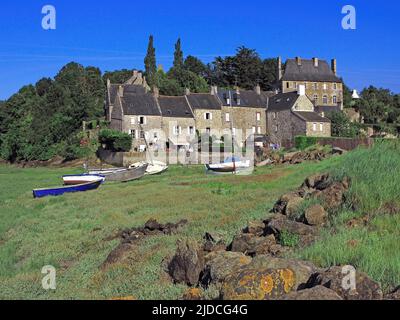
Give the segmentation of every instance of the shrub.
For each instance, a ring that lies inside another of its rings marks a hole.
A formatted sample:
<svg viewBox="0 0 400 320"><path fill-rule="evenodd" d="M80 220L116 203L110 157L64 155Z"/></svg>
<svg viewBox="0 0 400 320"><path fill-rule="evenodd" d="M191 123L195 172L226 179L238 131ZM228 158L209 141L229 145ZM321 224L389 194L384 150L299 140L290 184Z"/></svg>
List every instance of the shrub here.
<svg viewBox="0 0 400 320"><path fill-rule="evenodd" d="M110 129L104 129L100 131L99 136L99 142L106 145L106 149L111 150L117 152L127 152L131 150L132 142L132 138L129 134L114 130Z"/></svg>
<svg viewBox="0 0 400 320"><path fill-rule="evenodd" d="M295 144L296 148L300 150L304 150L318 143L318 137L297 136L296 135L295 139Z"/></svg>

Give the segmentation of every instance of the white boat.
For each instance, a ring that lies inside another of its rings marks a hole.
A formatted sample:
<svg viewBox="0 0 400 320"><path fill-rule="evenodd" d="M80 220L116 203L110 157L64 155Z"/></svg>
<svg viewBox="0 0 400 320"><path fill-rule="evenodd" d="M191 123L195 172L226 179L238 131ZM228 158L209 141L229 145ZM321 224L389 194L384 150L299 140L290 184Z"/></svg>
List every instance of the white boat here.
<svg viewBox="0 0 400 320"><path fill-rule="evenodd" d="M152 161L151 163L143 162L138 162L131 165L130 164L130 168L135 168L145 165L143 164L148 164L148 166L145 175L153 175L160 174L168 170L168 166L166 163L159 161Z"/></svg>
<svg viewBox="0 0 400 320"><path fill-rule="evenodd" d="M95 175L105 175L114 173L119 172L125 171L128 168L108 168L106 169L89 169L88 174Z"/></svg>
<svg viewBox="0 0 400 320"><path fill-rule="evenodd" d="M213 172L220 173L236 173L236 172L245 170L250 168L251 165L250 160L241 160L240 158L234 157L228 157L223 163L213 164L206 164L206 169Z"/></svg>
<svg viewBox="0 0 400 320"><path fill-rule="evenodd" d="M98 181L99 179L102 183L103 182L105 181L105 177L101 175L97 174L81 174L77 175L65 175L61 178L63 178L64 185L77 185L89 183Z"/></svg>

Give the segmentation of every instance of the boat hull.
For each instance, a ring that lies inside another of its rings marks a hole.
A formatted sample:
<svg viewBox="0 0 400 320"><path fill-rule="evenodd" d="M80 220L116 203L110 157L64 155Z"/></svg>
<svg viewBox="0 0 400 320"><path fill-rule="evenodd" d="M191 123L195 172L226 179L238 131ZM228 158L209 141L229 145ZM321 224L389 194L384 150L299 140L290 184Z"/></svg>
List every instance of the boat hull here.
<svg viewBox="0 0 400 320"><path fill-rule="evenodd" d="M96 189L101 185L103 181L101 178L96 181L78 185L59 187L54 188L36 189L33 190L33 194L34 198L40 198L50 196L59 196L64 194L67 193L82 192Z"/></svg>
<svg viewBox="0 0 400 320"><path fill-rule="evenodd" d="M146 164L142 166L137 168L126 169L121 171L117 171L113 173L104 175L106 180L106 181L115 182L128 182L140 179L141 178L145 175L148 165Z"/></svg>
<svg viewBox="0 0 400 320"><path fill-rule="evenodd" d="M99 179L101 179L103 183L105 181L105 177L101 175L95 174L83 174L79 175L64 175L63 177L64 185L76 185L88 183L96 181Z"/></svg>

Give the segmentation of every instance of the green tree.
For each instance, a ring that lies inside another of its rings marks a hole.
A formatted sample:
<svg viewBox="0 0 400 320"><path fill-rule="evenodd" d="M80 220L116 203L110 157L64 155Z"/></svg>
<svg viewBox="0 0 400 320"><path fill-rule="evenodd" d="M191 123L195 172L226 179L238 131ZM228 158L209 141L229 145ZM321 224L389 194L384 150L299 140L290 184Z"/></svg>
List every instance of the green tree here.
<svg viewBox="0 0 400 320"><path fill-rule="evenodd" d="M190 71L196 74L196 75L204 77L206 74L207 68L205 64L199 59L193 56L189 55L190 56L187 56L184 62L184 69L188 71Z"/></svg>
<svg viewBox="0 0 400 320"><path fill-rule="evenodd" d="M154 46L154 40L152 34L149 38L149 40L147 52L144 62L145 66L145 76L146 74L147 81L151 88L154 84L155 86L157 69L156 60L156 52Z"/></svg>
<svg viewBox="0 0 400 320"><path fill-rule="evenodd" d="M105 86L107 82L107 79L109 79L111 83L116 84L122 84L129 80L132 76L133 72L133 70L123 69L122 70L110 71L105 72L102 78Z"/></svg>
<svg viewBox="0 0 400 320"><path fill-rule="evenodd" d="M173 64L173 68L178 69L184 68L183 67L184 63L183 52L181 48L181 39L179 38L176 43L175 45L174 60Z"/></svg>
<svg viewBox="0 0 400 320"><path fill-rule="evenodd" d="M395 103L394 96L388 89L379 89L375 87L371 86L361 91L361 99L358 100L356 104L357 108L360 110L361 114L364 118L365 122L369 124L380 124L388 122L389 116L394 110Z"/></svg>
<svg viewBox="0 0 400 320"><path fill-rule="evenodd" d="M353 138L357 137L361 135L361 126L360 124L351 122L350 119L342 112L336 111L327 114L327 119L328 117L331 121L332 131L332 136L337 137L344 137Z"/></svg>

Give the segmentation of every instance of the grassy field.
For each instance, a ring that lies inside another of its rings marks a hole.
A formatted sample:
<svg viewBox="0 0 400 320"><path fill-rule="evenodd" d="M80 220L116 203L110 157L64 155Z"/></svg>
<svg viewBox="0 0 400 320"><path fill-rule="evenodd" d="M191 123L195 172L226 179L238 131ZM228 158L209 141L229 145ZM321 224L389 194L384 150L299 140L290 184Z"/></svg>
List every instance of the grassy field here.
<svg viewBox="0 0 400 320"><path fill-rule="evenodd" d="M206 231L219 231L228 241L250 220L263 218L281 194L300 185L305 177L317 171L325 171L338 163L341 158L333 158L324 162L303 164L298 166L283 166L257 169L253 176L215 176L205 175L203 167L173 167L162 176L146 177L140 181L124 184L106 184L96 191L53 198L32 199L32 188L59 185L61 174L78 173L80 169L20 169L9 166L0 166L0 298L25 299L98 299L132 295L139 299L174 299L180 297L185 288L171 284L165 277L160 266L164 257L174 252L177 238L190 237L200 240ZM143 225L151 217L163 223L186 219L190 222L179 235L148 238L121 263L102 272L99 267L113 248L118 244L118 240L108 242L103 240L119 229ZM57 268L57 291L45 292L41 286L41 267L51 264Z"/></svg>
<svg viewBox="0 0 400 320"><path fill-rule="evenodd" d="M400 217L398 213L400 194L400 146L396 144L379 144L371 150L360 149L341 157L334 157L319 163L305 163L295 166L260 167L252 176L206 176L202 166L186 167L175 166L162 176L149 177L127 184L105 184L98 191L34 200L31 192L32 188L59 185L61 174L76 173L80 169L20 169L9 166L0 166L0 298L25 299L106 299L114 297L133 296L139 299L175 299L181 297L185 286L171 284L161 269L162 259L174 252L177 239L191 236L199 241L206 231L220 232L227 242L251 220L264 218L280 195L299 186L306 177L317 172L332 172L337 178L348 174L352 179L352 186L348 196L347 207L336 214L330 226L323 230L321 240L303 251L293 253L299 257L311 260L321 266L352 264L366 272L382 284L387 291L400 283L400 254L398 242L400 234ZM142 225L152 217L163 223L186 219L190 222L178 235L150 237L146 239L121 262L104 271L99 268L111 250L117 246L119 240L109 241L103 240L120 229ZM51 264L57 268L57 290L48 292L41 288L41 267ZM368 224L349 228L348 221L367 217Z"/></svg>

